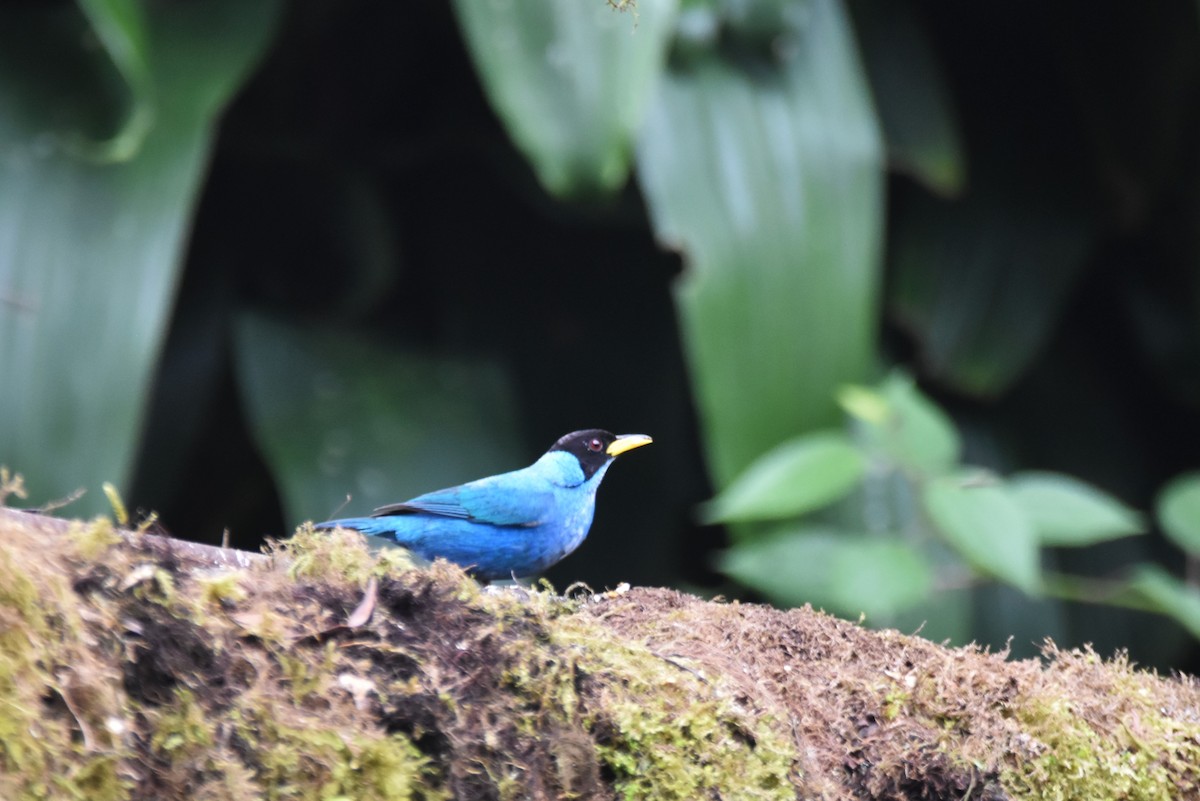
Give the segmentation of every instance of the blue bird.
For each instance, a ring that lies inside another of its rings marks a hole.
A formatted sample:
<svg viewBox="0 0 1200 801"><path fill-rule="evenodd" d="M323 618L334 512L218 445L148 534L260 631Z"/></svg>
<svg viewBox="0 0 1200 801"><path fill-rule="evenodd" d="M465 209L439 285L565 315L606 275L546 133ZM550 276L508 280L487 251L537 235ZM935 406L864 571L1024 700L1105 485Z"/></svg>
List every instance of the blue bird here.
<svg viewBox="0 0 1200 801"><path fill-rule="evenodd" d="M596 491L612 461L621 453L653 442L649 436L639 434L615 435L605 430L589 429L564 435L532 465L522 469L423 494L407 501L378 508L370 516L335 520L316 525L317 529L345 528L394 542L429 560L440 557L456 563L484 581L535 575L556 563L576 549L585 538L593 521Z"/></svg>

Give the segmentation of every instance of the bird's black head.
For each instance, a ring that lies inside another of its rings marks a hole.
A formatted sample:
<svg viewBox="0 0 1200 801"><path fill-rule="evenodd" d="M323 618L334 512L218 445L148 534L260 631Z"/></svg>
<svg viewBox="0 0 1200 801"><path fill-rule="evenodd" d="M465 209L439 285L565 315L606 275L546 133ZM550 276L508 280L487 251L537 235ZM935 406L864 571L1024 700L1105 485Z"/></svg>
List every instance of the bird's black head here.
<svg viewBox="0 0 1200 801"><path fill-rule="evenodd" d="M651 442L651 437L639 434L618 436L608 431L600 429L588 429L570 433L562 437L552 446L551 451L564 451L576 456L587 481L602 467L618 455L628 450Z"/></svg>

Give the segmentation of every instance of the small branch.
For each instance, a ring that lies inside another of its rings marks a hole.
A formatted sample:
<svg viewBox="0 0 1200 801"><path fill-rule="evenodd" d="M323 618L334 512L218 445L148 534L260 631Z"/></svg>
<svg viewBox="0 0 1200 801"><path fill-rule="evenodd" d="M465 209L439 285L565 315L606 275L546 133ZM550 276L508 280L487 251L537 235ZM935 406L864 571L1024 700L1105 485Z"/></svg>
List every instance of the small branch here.
<svg viewBox="0 0 1200 801"><path fill-rule="evenodd" d="M254 565L265 564L270 557L260 553L255 553L182 540L169 537L118 529L118 533L133 546L172 555L179 559L202 566L246 569ZM37 513L0 507L0 516L30 528L58 536L68 534L73 522Z"/></svg>
<svg viewBox="0 0 1200 801"><path fill-rule="evenodd" d="M1128 583L1122 580L1094 578L1055 573L1047 573L1044 578L1044 584L1047 594L1066 600L1084 603L1101 604L1148 612L1161 612L1158 608L1129 594Z"/></svg>

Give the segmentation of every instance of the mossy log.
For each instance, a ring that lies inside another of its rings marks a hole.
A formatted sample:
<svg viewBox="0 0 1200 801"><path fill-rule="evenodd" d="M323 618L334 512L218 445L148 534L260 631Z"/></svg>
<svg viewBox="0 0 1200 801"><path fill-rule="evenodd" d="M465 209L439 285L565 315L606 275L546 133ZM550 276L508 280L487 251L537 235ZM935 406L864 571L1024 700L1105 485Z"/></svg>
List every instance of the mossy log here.
<svg viewBox="0 0 1200 801"><path fill-rule="evenodd" d="M972 648L951 649L893 631L875 632L815 611L712 602L659 588L562 597L545 589L483 588L448 563L416 569L398 549L372 554L357 537L304 532L265 555L238 555L114 529L108 521L69 522L0 509L0 798L5 799L590 799L1171 799L1200 797L1200 687L1189 677L1164 678L1088 651L1061 652L1049 644L1043 660L1013 661Z"/></svg>

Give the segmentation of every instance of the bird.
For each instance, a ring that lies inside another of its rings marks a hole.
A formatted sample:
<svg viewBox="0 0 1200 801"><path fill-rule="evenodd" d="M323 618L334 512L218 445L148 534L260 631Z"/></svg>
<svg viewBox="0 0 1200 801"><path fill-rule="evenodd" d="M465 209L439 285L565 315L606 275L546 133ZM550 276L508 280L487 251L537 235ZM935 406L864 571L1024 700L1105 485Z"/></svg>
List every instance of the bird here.
<svg viewBox="0 0 1200 801"><path fill-rule="evenodd" d="M653 442L651 437L643 434L617 435L602 429L587 429L566 434L530 466L424 494L406 501L377 508L369 516L338 519L315 525L317 530L349 529L402 546L429 561L441 557L460 566L482 581L527 577L542 572L574 551L587 536L594 517L596 492L609 467L618 455Z"/></svg>

